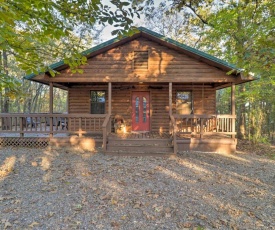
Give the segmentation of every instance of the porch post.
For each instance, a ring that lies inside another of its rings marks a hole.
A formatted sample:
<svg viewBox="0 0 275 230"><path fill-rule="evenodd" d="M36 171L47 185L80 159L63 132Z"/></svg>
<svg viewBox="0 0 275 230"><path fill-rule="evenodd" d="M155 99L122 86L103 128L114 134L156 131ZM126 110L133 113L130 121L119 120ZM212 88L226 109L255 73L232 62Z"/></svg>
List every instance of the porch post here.
<svg viewBox="0 0 275 230"><path fill-rule="evenodd" d="M231 114L235 116L236 115L235 100L235 83L232 83L231 86ZM235 132L235 124L236 118L232 118L232 132ZM235 134L234 135L233 133L232 138L235 139Z"/></svg>
<svg viewBox="0 0 275 230"><path fill-rule="evenodd" d="M50 137L53 137L53 84L54 83L50 82L49 98L50 99L49 102L49 108L50 118L49 116L50 122Z"/></svg>
<svg viewBox="0 0 275 230"><path fill-rule="evenodd" d="M108 110L109 120L110 118L111 120L112 108L112 84L110 81L108 84ZM107 126L107 132L110 133L111 131L111 125L110 119L108 123ZM106 147L106 144L105 145Z"/></svg>
<svg viewBox="0 0 275 230"><path fill-rule="evenodd" d="M169 116L172 115L172 82L169 82Z"/></svg>
<svg viewBox="0 0 275 230"><path fill-rule="evenodd" d="M113 105L111 104L112 98L112 84L110 81L108 84L108 114L111 115L112 111L111 112L112 108L111 106Z"/></svg>

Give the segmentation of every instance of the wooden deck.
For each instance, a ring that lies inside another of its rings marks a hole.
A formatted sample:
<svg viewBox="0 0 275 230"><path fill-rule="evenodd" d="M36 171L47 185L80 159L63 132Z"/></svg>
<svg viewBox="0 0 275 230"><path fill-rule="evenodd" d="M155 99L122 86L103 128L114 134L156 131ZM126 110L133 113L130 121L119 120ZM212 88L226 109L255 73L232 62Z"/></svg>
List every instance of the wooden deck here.
<svg viewBox="0 0 275 230"><path fill-rule="evenodd" d="M92 149L102 146L102 151L109 154L130 155L136 155L157 154L164 155L177 154L178 151L194 151L225 152L230 153L235 152L236 146L234 124L235 116L229 115L170 115L170 132L130 132L122 134L115 134L111 132L112 128L112 120L110 114L101 115L55 114L0 114L0 119L2 123L0 133L0 146L15 145L13 146L42 147L51 144L58 146L81 146L86 149ZM30 118L31 123L38 121L35 125L26 125L25 121ZM59 120L69 124L63 127L57 124L63 124Z"/></svg>

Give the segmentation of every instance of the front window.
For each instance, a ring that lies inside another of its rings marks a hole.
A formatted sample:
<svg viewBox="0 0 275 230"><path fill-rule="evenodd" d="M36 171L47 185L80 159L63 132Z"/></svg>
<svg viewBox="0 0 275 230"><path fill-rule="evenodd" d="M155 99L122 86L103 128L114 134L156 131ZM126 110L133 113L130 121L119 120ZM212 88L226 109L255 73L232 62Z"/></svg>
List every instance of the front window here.
<svg viewBox="0 0 275 230"><path fill-rule="evenodd" d="M105 114L105 91L91 91L91 114Z"/></svg>
<svg viewBox="0 0 275 230"><path fill-rule="evenodd" d="M178 91L176 95L176 108L177 114L191 114L193 109L192 100L192 92L190 91Z"/></svg>

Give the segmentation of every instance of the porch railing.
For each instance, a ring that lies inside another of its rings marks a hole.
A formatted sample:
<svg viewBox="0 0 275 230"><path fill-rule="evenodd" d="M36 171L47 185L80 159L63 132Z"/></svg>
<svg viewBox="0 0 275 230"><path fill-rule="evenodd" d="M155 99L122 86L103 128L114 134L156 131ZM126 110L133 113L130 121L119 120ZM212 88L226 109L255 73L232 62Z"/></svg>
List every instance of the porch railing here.
<svg viewBox="0 0 275 230"><path fill-rule="evenodd" d="M106 114L48 114L44 113L32 114L18 114L2 113L0 116L0 133L20 134L21 137L28 133L44 134L48 134L51 136L55 134L65 133L66 134L78 134L80 137L84 134L98 133L102 133L102 126L106 116Z"/></svg>
<svg viewBox="0 0 275 230"><path fill-rule="evenodd" d="M235 122L236 116L234 115L209 115L201 114L203 115L196 114L186 115L182 115L174 114L173 117L174 117L176 126L175 125L176 131L177 133L186 134L190 134L195 135L199 134L201 139L204 134L211 133L217 133L222 134L235 135Z"/></svg>
<svg viewBox="0 0 275 230"><path fill-rule="evenodd" d="M195 137L199 136L199 138L203 138L203 135L208 134L215 134L215 133L219 134L230 135L233 139L236 133L235 130L235 123L236 115L204 115L206 114L200 115L199 114L183 115L174 114L170 116L172 134L175 138L181 135L184 137Z"/></svg>

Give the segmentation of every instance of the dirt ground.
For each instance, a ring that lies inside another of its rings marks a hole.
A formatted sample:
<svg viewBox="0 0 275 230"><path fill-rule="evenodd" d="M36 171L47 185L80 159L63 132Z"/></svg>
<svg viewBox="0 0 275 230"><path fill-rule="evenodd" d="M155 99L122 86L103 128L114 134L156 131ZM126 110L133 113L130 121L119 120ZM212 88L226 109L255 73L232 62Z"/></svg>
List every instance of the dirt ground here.
<svg viewBox="0 0 275 230"><path fill-rule="evenodd" d="M273 148L253 147L244 143L240 143L239 150L236 154L227 155L214 153L184 152L170 158L154 157L124 157L106 156L100 152L91 152L74 149L38 149L5 147L0 149L0 229L170 229L275 229L275 162L272 154Z"/></svg>

